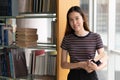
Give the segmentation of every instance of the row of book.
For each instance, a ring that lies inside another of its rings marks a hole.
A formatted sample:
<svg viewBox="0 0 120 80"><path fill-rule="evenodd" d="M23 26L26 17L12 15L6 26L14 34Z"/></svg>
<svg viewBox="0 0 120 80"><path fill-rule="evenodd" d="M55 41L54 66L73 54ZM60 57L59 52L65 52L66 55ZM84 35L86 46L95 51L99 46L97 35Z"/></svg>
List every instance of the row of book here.
<svg viewBox="0 0 120 80"><path fill-rule="evenodd" d="M30 74L41 75L50 75L55 76L56 74L56 56L54 55L50 55L50 52L46 52L45 50L32 50L31 54L29 55L31 55L30 58L29 70ZM53 52L54 54L54 51Z"/></svg>
<svg viewBox="0 0 120 80"><path fill-rule="evenodd" d="M13 29L11 25L0 24L0 46L6 46L15 45L19 47L36 47L37 45L38 36L37 33L37 29L33 28L16 28L16 32L14 34Z"/></svg>
<svg viewBox="0 0 120 80"><path fill-rule="evenodd" d="M10 25L0 24L0 46L5 46L12 45L14 41L13 35L12 28Z"/></svg>
<svg viewBox="0 0 120 80"><path fill-rule="evenodd" d="M1 0L0 3L0 8L1 12L0 10L0 16L10 16L12 12L10 11L12 11L11 8L11 0Z"/></svg>
<svg viewBox="0 0 120 80"><path fill-rule="evenodd" d="M25 53L24 48L2 48L4 49L0 49L0 76L2 76L14 78L20 78L27 77L28 74L36 75L40 75L42 76L46 75L51 76L56 76L56 55L50 55L52 54L52 50L50 53L45 51L46 50L32 50L30 60L29 67L27 66ZM54 51L53 52L54 54Z"/></svg>
<svg viewBox="0 0 120 80"><path fill-rule="evenodd" d="M0 0L0 16L13 16L14 14L14 16L18 15L18 0Z"/></svg>
<svg viewBox="0 0 120 80"><path fill-rule="evenodd" d="M56 5L56 0L1 0L0 3L0 16L16 16L19 14L17 13L26 12L32 12L37 13L46 12L55 13L56 11L56 7L57 3Z"/></svg>
<svg viewBox="0 0 120 80"><path fill-rule="evenodd" d="M19 0L18 4L19 2L19 12L31 12L38 13L41 12L39 13L44 12L50 12L55 13L56 11L56 0Z"/></svg>
<svg viewBox="0 0 120 80"><path fill-rule="evenodd" d="M4 49L0 49L0 76L4 76L13 78L17 78L21 77L29 75L28 74L28 69L27 71L26 61L25 52L23 48L2 48Z"/></svg>

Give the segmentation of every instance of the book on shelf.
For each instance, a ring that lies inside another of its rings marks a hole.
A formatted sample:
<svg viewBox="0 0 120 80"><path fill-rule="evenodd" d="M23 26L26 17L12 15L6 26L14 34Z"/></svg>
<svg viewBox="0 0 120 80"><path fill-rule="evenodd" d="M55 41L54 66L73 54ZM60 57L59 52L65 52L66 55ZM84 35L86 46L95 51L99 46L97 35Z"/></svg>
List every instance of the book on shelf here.
<svg viewBox="0 0 120 80"><path fill-rule="evenodd" d="M31 35L29 36L36 35L37 32L35 31L16 31L16 35L22 35L24 36Z"/></svg>
<svg viewBox="0 0 120 80"><path fill-rule="evenodd" d="M49 52L48 53L49 57L48 55L48 60L47 73L49 75L55 76L56 74L56 56L50 54L52 54L56 51L51 51Z"/></svg>
<svg viewBox="0 0 120 80"><path fill-rule="evenodd" d="M7 72L6 70L7 74L7 77L11 77L10 64L9 51L9 49L4 48L3 50L3 54L5 57L6 62L6 66Z"/></svg>
<svg viewBox="0 0 120 80"><path fill-rule="evenodd" d="M22 48L2 48L4 49L0 49L2 50L2 54L0 54L0 58L1 64L0 62L1 66L1 69L0 67L1 71L1 74L0 75L2 76L14 78L19 78L25 76L29 75L28 74L28 72L26 64L25 52L24 51Z"/></svg>
<svg viewBox="0 0 120 80"><path fill-rule="evenodd" d="M31 32L36 33L37 31L37 29L35 28L27 28L17 27L16 30L16 32Z"/></svg>
<svg viewBox="0 0 120 80"><path fill-rule="evenodd" d="M13 61L13 65L14 69L13 67L14 71L14 78L23 77L23 76L27 76L28 74L27 68L26 61L25 53L23 48L12 48L10 53L12 56Z"/></svg>
<svg viewBox="0 0 120 80"><path fill-rule="evenodd" d="M13 44L14 40L13 42L13 32L10 30L6 29L5 31L4 29L4 44L5 46L9 46L9 45Z"/></svg>
<svg viewBox="0 0 120 80"><path fill-rule="evenodd" d="M22 36L20 37L16 37L16 41L25 41L29 42L30 41L34 42L38 40L38 38L36 37L31 37L33 36L30 37L26 36Z"/></svg>
<svg viewBox="0 0 120 80"><path fill-rule="evenodd" d="M14 16L18 15L18 9L17 11L18 7L17 8L18 4L17 6L17 0L1 0L0 3L0 8L1 12L0 10L0 16L13 16L14 14Z"/></svg>
<svg viewBox="0 0 120 80"><path fill-rule="evenodd" d="M1 56L3 53L2 49L0 49L0 65L2 65L2 57ZM2 75L2 66L0 66L0 75Z"/></svg>
<svg viewBox="0 0 120 80"><path fill-rule="evenodd" d="M0 25L0 45L4 46L8 46L12 44L13 44L14 38L13 40L13 35L12 28L7 26L8 25Z"/></svg>
<svg viewBox="0 0 120 80"><path fill-rule="evenodd" d="M56 74L56 56L52 56L54 55L50 56L52 55L48 54L50 53L43 50L32 50L32 52L30 58L29 66L30 70L29 68L30 71L28 71L32 74L41 75L48 75L55 76Z"/></svg>
<svg viewBox="0 0 120 80"><path fill-rule="evenodd" d="M35 34L31 35L20 35L16 34L16 41L33 41L33 42L38 40L38 35L37 34L33 35Z"/></svg>
<svg viewBox="0 0 120 80"><path fill-rule="evenodd" d="M35 42L29 41L16 41L15 44L16 42L16 46L21 47L36 47L37 46L37 42L33 41Z"/></svg>
<svg viewBox="0 0 120 80"><path fill-rule="evenodd" d="M0 45L1 45L5 44L3 43L4 41L4 37L3 39L4 33L3 25L0 25Z"/></svg>
<svg viewBox="0 0 120 80"><path fill-rule="evenodd" d="M56 0L20 0L18 1L19 3L19 9L18 9L20 13L28 12L39 13L43 13L41 12L45 13L43 12L48 13L46 12L51 12L55 13L56 11Z"/></svg>
<svg viewBox="0 0 120 80"><path fill-rule="evenodd" d="M2 0L0 1L0 9L1 11L0 11L0 16L8 16L11 15L11 11L10 11L11 10L10 8L11 8L11 0L9 1L8 0ZM9 9L10 9L10 10Z"/></svg>
<svg viewBox="0 0 120 80"><path fill-rule="evenodd" d="M18 9L19 13L23 12L27 12L28 10L28 3L29 5L28 0L18 0ZM22 4L22 5L21 6L21 4Z"/></svg>
<svg viewBox="0 0 120 80"><path fill-rule="evenodd" d="M31 71L30 72L31 72L31 74L37 74L38 75L39 74L39 75L43 75L43 72L45 72L43 71L44 70L44 67L42 67L42 66L44 66L44 62L43 62L45 57L45 50L32 50L31 57L32 60L30 60L31 62L30 62L30 69ZM40 67L41 66L41 67ZM43 69L42 69L43 68Z"/></svg>
<svg viewBox="0 0 120 80"><path fill-rule="evenodd" d="M7 67L8 67L7 64L6 53L4 55L3 51L1 55L0 53L1 63L1 76L8 76Z"/></svg>
<svg viewBox="0 0 120 80"><path fill-rule="evenodd" d="M51 21L51 43L56 44L57 42L57 28L56 21Z"/></svg>

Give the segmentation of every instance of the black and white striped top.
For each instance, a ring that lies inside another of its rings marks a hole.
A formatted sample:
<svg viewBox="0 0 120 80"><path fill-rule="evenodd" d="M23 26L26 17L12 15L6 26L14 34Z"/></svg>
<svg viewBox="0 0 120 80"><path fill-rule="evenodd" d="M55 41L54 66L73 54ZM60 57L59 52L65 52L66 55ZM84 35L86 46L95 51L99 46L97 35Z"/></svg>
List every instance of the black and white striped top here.
<svg viewBox="0 0 120 80"><path fill-rule="evenodd" d="M95 56L96 50L103 47L103 43L99 34L91 32L90 32L85 36L78 36L74 34L70 34L64 37L61 45L61 48L67 50L69 52L70 58L70 62L72 62L85 61L89 59L93 59Z"/></svg>

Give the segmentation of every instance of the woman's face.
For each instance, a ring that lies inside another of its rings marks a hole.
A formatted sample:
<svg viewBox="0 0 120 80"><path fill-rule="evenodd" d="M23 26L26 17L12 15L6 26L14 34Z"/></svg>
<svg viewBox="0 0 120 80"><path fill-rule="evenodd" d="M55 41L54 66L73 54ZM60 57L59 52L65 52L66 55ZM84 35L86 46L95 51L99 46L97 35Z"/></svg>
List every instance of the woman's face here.
<svg viewBox="0 0 120 80"><path fill-rule="evenodd" d="M75 12L71 12L68 17L69 17L69 21L70 25L75 32L81 31L79 30L82 29L83 27L83 21L84 23L82 16L81 17L80 13L73 11Z"/></svg>

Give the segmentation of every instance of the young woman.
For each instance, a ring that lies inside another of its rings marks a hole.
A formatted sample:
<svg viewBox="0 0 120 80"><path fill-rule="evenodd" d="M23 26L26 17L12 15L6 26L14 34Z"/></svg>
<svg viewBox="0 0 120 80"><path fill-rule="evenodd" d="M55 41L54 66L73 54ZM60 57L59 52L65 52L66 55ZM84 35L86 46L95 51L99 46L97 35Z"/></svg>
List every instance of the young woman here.
<svg viewBox="0 0 120 80"><path fill-rule="evenodd" d="M105 67L107 63L107 56L104 52L103 44L101 38L99 34L95 33L90 31L87 24L86 18L83 12L79 6L73 6L68 10L67 17L67 23L66 28L65 35L61 44L62 51L61 54L61 67L65 69L70 69L70 71L68 75L67 80L98 80L97 73L96 75L96 70L99 70ZM70 57L70 62L67 62L67 57L68 53ZM98 54L96 57L96 50Z"/></svg>

